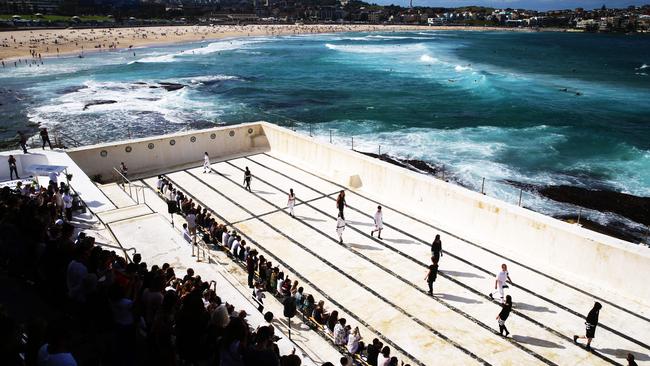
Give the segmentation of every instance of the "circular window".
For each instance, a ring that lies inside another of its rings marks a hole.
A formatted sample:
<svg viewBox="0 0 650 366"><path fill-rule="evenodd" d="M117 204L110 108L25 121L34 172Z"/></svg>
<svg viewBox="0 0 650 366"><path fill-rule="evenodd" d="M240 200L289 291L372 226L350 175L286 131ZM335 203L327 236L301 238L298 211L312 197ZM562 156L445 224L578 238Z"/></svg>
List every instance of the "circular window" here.
<svg viewBox="0 0 650 366"><path fill-rule="evenodd" d="M170 145L173 146L175 145L176 141L173 139L172 138L169 142Z"/></svg>
<svg viewBox="0 0 650 366"><path fill-rule="evenodd" d="M235 131L233 130L232 129L229 133L229 136L233 137L235 135Z"/></svg>
<svg viewBox="0 0 650 366"><path fill-rule="evenodd" d="M196 137L194 136L193 135L190 139L190 140L192 143L196 142Z"/></svg>
<svg viewBox="0 0 650 366"><path fill-rule="evenodd" d="M214 133L213 132L210 136L211 139L215 139L216 138L216 134Z"/></svg>
<svg viewBox="0 0 650 366"><path fill-rule="evenodd" d="M127 146L125 149L126 153L130 153L132 151L132 147L131 146Z"/></svg>
<svg viewBox="0 0 650 366"><path fill-rule="evenodd" d="M102 157L106 157L108 153L106 150L102 150L100 153L101 158Z"/></svg>
<svg viewBox="0 0 650 366"><path fill-rule="evenodd" d="M251 128L249 128L248 131L249 134L252 134L253 133L253 129Z"/></svg>
<svg viewBox="0 0 650 366"><path fill-rule="evenodd" d="M153 143L149 143L148 146L149 149L154 149L154 144Z"/></svg>

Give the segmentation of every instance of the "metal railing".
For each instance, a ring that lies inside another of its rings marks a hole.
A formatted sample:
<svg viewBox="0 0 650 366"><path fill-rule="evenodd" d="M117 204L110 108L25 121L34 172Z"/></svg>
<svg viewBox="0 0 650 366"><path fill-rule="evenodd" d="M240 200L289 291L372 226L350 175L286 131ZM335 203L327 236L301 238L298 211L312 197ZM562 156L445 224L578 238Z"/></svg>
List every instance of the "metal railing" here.
<svg viewBox="0 0 650 366"><path fill-rule="evenodd" d="M146 205L146 198L145 191L148 187L132 183L125 175L116 168L114 166L113 169L118 175L119 179L118 186L126 193L130 196L132 200L139 204L140 204L140 192L142 196L142 203Z"/></svg>

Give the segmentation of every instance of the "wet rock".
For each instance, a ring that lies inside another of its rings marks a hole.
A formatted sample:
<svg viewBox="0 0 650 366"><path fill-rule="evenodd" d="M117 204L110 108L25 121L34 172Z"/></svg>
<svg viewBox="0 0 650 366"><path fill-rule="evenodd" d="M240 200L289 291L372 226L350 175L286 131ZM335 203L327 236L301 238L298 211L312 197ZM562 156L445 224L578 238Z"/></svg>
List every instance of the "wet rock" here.
<svg viewBox="0 0 650 366"><path fill-rule="evenodd" d="M185 87L185 85L176 83L162 82L160 83L160 87L161 87L168 91L173 91L181 89Z"/></svg>
<svg viewBox="0 0 650 366"><path fill-rule="evenodd" d="M83 110L87 110L88 108L88 107L96 105L113 104L117 103L117 101L113 100L94 100L96 101L91 101L85 104Z"/></svg>

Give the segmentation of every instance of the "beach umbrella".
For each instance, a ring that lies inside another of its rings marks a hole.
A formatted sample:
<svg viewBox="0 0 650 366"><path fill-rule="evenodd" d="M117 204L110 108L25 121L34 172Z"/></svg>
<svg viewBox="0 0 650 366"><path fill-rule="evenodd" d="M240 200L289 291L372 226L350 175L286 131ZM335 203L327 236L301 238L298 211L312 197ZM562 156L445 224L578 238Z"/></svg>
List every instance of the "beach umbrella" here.
<svg viewBox="0 0 650 366"><path fill-rule="evenodd" d="M35 16L41 18L39 17L43 17L43 14L41 13L36 13Z"/></svg>
<svg viewBox="0 0 650 366"><path fill-rule="evenodd" d="M13 14L12 19L16 20L20 20L22 18L18 15L14 15Z"/></svg>
<svg viewBox="0 0 650 366"><path fill-rule="evenodd" d="M77 16L73 16L72 15L71 20L76 22L80 21L80 18Z"/></svg>

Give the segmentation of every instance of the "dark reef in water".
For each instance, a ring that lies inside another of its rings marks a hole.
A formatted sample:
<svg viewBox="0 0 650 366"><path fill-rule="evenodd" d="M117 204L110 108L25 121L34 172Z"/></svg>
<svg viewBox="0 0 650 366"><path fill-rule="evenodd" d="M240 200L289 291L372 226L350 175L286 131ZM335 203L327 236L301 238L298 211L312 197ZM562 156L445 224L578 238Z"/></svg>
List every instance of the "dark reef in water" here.
<svg viewBox="0 0 650 366"><path fill-rule="evenodd" d="M88 107L96 105L113 104L117 103L117 101L113 100L93 100L95 101L91 101L84 104L83 110L87 110L88 108Z"/></svg>
<svg viewBox="0 0 650 366"><path fill-rule="evenodd" d="M505 180L504 183L548 198L558 202L567 203L601 212L610 212L650 227L650 197L641 197L605 189L593 190L579 187L563 185L541 186L509 180ZM581 216L579 220L581 226L594 231L631 242L641 242L647 240L648 230L640 230L629 227L622 223L615 221L606 225L590 220ZM431 164L425 161L410 159L403 159L388 155L357 151L363 154L414 171L438 177L443 177L447 181L454 176L445 175L443 167ZM554 218L573 223L578 221L577 215L555 215ZM463 186L462 182L454 180L454 183Z"/></svg>

